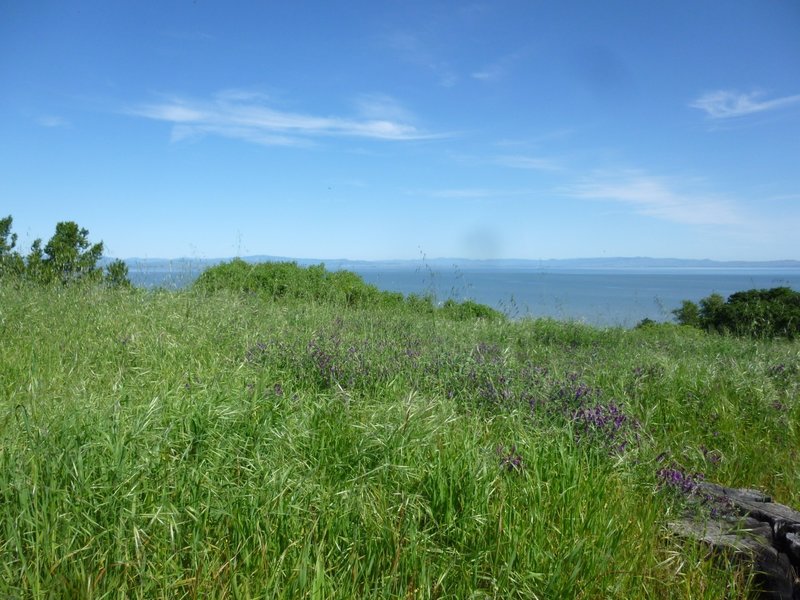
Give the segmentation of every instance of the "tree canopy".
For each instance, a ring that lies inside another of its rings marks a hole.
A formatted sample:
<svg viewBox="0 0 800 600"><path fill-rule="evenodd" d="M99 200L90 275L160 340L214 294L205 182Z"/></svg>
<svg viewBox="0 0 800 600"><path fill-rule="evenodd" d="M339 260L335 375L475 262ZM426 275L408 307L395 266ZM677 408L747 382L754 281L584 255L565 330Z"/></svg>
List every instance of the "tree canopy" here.
<svg viewBox="0 0 800 600"><path fill-rule="evenodd" d="M800 293L788 287L777 287L769 289L753 289L734 293L728 297L727 301L719 294L712 294L700 300L699 305L689 300L684 300L681 307L672 312L680 324L694 326L710 331L757 337L785 337L792 339L800 334Z"/></svg>
<svg viewBox="0 0 800 600"><path fill-rule="evenodd" d="M44 248L44 257L43 262L47 276L54 278L62 283L83 279L98 280L102 277L102 271L96 266L103 253L103 242L91 244L88 238L89 233L87 229L81 228L73 221L57 223L55 233Z"/></svg>
<svg viewBox="0 0 800 600"><path fill-rule="evenodd" d="M10 215L0 220L0 278L7 274L20 274L24 269L24 262L18 252L14 251L17 240L17 234L10 231L13 223L13 219Z"/></svg>
<svg viewBox="0 0 800 600"><path fill-rule="evenodd" d="M11 231L13 220L11 215L0 220L0 277L15 276L39 283L59 283L64 284L82 281L93 282L105 281L109 285L117 287L129 287L128 270L124 262L118 259L108 264L106 277L98 263L102 257L104 247L103 242L90 243L88 230L71 221L57 222L55 233L43 248L41 239L35 239L27 256L23 258L16 250L17 234Z"/></svg>

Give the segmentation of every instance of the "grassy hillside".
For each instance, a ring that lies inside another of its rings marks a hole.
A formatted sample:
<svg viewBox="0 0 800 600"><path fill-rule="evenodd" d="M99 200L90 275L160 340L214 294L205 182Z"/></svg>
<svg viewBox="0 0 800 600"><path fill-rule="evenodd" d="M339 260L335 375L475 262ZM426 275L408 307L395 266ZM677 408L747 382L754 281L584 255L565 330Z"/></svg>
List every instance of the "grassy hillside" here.
<svg viewBox="0 0 800 600"><path fill-rule="evenodd" d="M663 525L681 508L680 494L670 487L665 472L769 490L778 501L800 507L800 400L800 346L797 342L738 339L675 326L601 330L554 321L454 320L439 312L378 305L365 307L226 291L141 292L82 287L0 286L0 597L285 598L417 597L422 598L742 598L747 584L740 573L668 538Z"/></svg>

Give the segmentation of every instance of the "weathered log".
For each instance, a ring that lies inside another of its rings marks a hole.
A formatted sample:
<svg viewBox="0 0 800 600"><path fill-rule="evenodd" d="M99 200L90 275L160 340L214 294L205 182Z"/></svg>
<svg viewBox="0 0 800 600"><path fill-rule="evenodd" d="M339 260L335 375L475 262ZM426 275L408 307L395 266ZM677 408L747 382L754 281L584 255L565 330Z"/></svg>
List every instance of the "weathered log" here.
<svg viewBox="0 0 800 600"><path fill-rule="evenodd" d="M772 502L770 497L756 490L730 488L707 482L699 482L692 495L692 499L707 504L709 511L691 511L683 519L669 524L670 531L682 538L701 542L712 550L752 569L759 597L771 600L800 600L800 512L778 503Z"/></svg>

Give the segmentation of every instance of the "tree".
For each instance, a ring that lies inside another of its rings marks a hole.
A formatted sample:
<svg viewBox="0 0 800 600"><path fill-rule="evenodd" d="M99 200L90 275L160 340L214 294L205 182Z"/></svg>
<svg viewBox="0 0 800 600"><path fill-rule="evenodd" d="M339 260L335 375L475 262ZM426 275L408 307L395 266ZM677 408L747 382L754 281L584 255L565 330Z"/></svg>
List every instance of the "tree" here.
<svg viewBox="0 0 800 600"><path fill-rule="evenodd" d="M26 277L34 281L43 282L47 280L44 262L44 254L41 246L42 240L37 238L32 244L30 252L25 260L25 273Z"/></svg>
<svg viewBox="0 0 800 600"><path fill-rule="evenodd" d="M691 301L684 301L681 308L673 311L679 323L698 327L710 331L765 338L782 337L793 339L800 336L800 293L788 287L778 287L770 289L754 289L733 293L726 301L720 294L713 294L701 300L699 307Z"/></svg>
<svg viewBox="0 0 800 600"><path fill-rule="evenodd" d="M783 336L792 338L800 334L800 292L795 291L788 287L777 287L769 289L755 289L734 293L728 299L726 307L727 326L733 331L740 334L761 337Z"/></svg>
<svg viewBox="0 0 800 600"><path fill-rule="evenodd" d="M10 215L4 219L0 219L0 256L4 257L12 251L16 244L17 236L15 233L11 234L11 226L13 222L13 217Z"/></svg>
<svg viewBox="0 0 800 600"><path fill-rule="evenodd" d="M91 245L88 239L89 231L71 222L59 222L56 227L56 232L44 248L44 257L42 261L45 277L50 280L66 283L79 280L99 280L102 276L102 272L96 265L103 253L103 242Z"/></svg>
<svg viewBox="0 0 800 600"><path fill-rule="evenodd" d="M680 325L685 325L697 327L701 327L700 316L700 312L697 304L689 300L683 300L681 308L672 311L677 320Z"/></svg>
<svg viewBox="0 0 800 600"><path fill-rule="evenodd" d="M700 301L700 322L701 326L708 330L715 330L722 332L729 330L729 320L726 314L727 313L725 299L719 293L713 293Z"/></svg>
<svg viewBox="0 0 800 600"><path fill-rule="evenodd" d="M14 219L10 216L0 219L0 278L9 274L21 274L24 269L24 262L18 252L14 251L17 239L17 234L11 232L11 227Z"/></svg>
<svg viewBox="0 0 800 600"><path fill-rule="evenodd" d="M130 288L132 285L128 277L128 268L125 262L120 259L116 259L107 265L105 279L106 283L112 287L121 288Z"/></svg>

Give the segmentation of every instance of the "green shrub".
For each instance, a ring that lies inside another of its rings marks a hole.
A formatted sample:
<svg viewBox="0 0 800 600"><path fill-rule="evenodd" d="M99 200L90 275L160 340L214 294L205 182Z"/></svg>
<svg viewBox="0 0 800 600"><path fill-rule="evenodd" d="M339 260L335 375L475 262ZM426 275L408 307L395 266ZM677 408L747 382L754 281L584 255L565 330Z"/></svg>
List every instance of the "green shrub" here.
<svg viewBox="0 0 800 600"><path fill-rule="evenodd" d="M443 315L454 320L460 321L471 320L480 318L490 320L502 320L504 317L502 313L485 305L474 302L469 300L459 303L449 298L442 306L441 311Z"/></svg>
<svg viewBox="0 0 800 600"><path fill-rule="evenodd" d="M697 304L688 300L683 300L681 308L674 310L673 312L679 324L697 327L701 327L700 320L700 312Z"/></svg>
<svg viewBox="0 0 800 600"><path fill-rule="evenodd" d="M132 286L131 282L128 276L128 268L126 263L120 259L116 259L107 265L106 268L105 283L111 287L118 288L131 288Z"/></svg>
<svg viewBox="0 0 800 600"><path fill-rule="evenodd" d="M481 318L491 320L504 319L502 313L487 306L470 301L458 302L449 299L437 310L434 297L430 295L420 296L411 294L406 297L399 293L379 290L376 286L367 283L357 274L346 270L327 272L323 264L300 268L295 262L270 262L250 264L238 258L228 262L212 267L203 272L194 284L195 288L208 292L227 290L243 293L254 293L275 301L290 300L310 301L348 308L374 308L378 307L395 309L404 308L418 314L432 314L439 313L446 318L459 321Z"/></svg>
<svg viewBox="0 0 800 600"><path fill-rule="evenodd" d="M738 335L769 338L782 337L793 339L800 333L800 293L788 287L778 287L769 289L753 289L734 293L725 301L721 295L713 294L701 300L699 306L688 300L684 301L682 307L672 312L680 324L695 326L706 330Z"/></svg>

